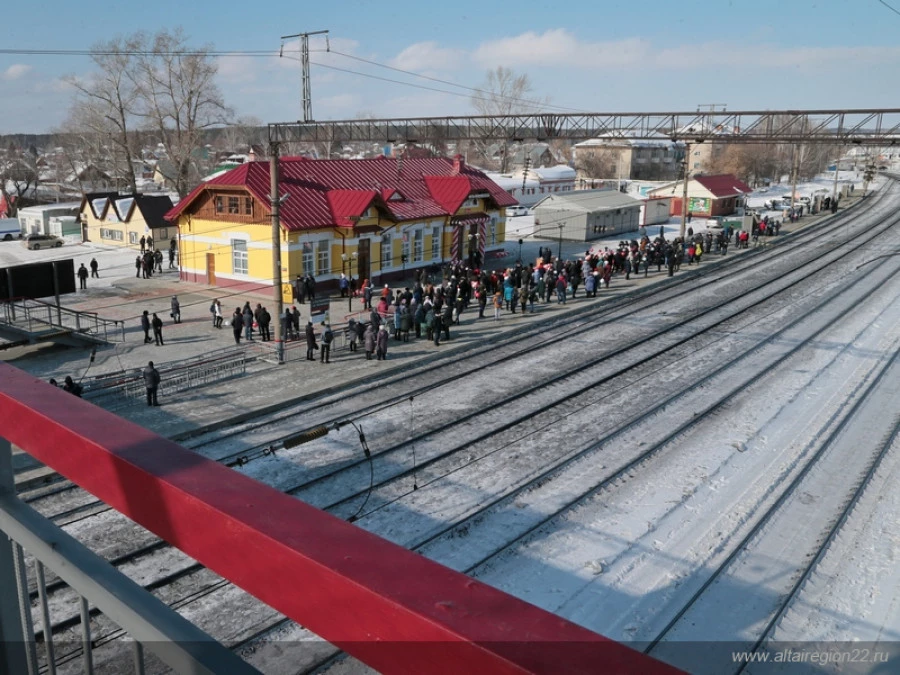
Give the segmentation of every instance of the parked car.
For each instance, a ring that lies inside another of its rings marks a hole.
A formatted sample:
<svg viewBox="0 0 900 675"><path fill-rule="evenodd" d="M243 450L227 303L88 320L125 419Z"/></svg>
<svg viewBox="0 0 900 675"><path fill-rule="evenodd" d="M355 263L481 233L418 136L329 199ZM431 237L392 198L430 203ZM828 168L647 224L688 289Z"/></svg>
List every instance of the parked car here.
<svg viewBox="0 0 900 675"><path fill-rule="evenodd" d="M17 238L21 238L22 236L21 224L17 218L0 218L0 239L7 241Z"/></svg>
<svg viewBox="0 0 900 675"><path fill-rule="evenodd" d="M528 214L528 208L524 206L518 205L516 206L512 206L507 208L507 213L510 217L523 216Z"/></svg>
<svg viewBox="0 0 900 675"><path fill-rule="evenodd" d="M61 247L64 242L61 238L53 235L37 234L30 234L24 239L23 244L30 250L38 250L42 248Z"/></svg>

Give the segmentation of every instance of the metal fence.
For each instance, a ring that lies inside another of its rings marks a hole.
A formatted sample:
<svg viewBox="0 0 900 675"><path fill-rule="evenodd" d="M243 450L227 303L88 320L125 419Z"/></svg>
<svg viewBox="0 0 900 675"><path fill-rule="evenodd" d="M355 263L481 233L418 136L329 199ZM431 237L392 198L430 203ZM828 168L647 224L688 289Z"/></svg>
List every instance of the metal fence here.
<svg viewBox="0 0 900 675"><path fill-rule="evenodd" d="M93 312L76 311L34 299L17 299L2 303L2 322L32 333L44 333L50 330L65 330L90 335L106 342L123 342L125 338L125 321L103 319Z"/></svg>
<svg viewBox="0 0 900 675"><path fill-rule="evenodd" d="M246 374L248 362L256 357L243 348L225 348L205 354L201 359L187 359L156 366L161 378L159 393L163 396L236 377ZM107 409L113 410L133 404L144 399L146 395L142 369L136 368L129 371L100 376L84 384L85 392L83 397Z"/></svg>
<svg viewBox="0 0 900 675"><path fill-rule="evenodd" d="M260 673L239 657L23 502L17 497L14 483L10 442L0 437L0 529L5 536L0 536L0 586L3 590L0 606L0 630L5 645L0 651L0 672L28 675L55 674L58 667L78 659L82 661L82 672L92 675L95 669L91 621L92 607L100 611L133 639L129 643L121 642L112 663L108 660L103 665L118 672L145 673L145 647L177 673L237 673L251 675ZM53 621L49 605L45 570L49 570L78 593L81 641L54 642ZM42 648L38 650L29 583L36 588ZM33 563L33 574L29 575L26 550Z"/></svg>

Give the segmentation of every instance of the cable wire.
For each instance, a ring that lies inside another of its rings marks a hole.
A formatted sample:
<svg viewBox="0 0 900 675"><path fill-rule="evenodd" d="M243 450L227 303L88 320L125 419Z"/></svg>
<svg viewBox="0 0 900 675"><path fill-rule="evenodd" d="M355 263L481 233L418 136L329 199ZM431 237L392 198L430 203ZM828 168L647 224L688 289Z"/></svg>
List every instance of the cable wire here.
<svg viewBox="0 0 900 675"><path fill-rule="evenodd" d="M365 498L355 513L348 517L347 521L351 523L355 522L363 511L369 500L373 491L374 485L374 469L372 456L361 427L356 425L353 421L347 421L358 433L361 446L364 452L370 468L370 481Z"/></svg>

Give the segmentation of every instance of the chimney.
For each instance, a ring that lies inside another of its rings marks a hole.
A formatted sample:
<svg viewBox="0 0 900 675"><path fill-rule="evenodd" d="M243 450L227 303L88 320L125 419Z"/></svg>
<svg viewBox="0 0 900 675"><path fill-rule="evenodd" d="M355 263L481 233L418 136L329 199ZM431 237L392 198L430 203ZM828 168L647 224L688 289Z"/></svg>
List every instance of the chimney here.
<svg viewBox="0 0 900 675"><path fill-rule="evenodd" d="M256 155L254 149L251 144L248 155L249 162L253 162L256 161Z"/></svg>
<svg viewBox="0 0 900 675"><path fill-rule="evenodd" d="M463 156L458 154L453 157L452 174L455 175L460 175L462 168L465 166Z"/></svg>

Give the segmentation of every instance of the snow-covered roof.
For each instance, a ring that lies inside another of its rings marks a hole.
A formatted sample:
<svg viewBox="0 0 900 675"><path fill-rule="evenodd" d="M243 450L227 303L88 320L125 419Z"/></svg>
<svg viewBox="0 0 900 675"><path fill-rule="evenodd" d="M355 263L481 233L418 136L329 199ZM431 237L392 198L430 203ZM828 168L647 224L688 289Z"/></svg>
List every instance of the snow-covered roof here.
<svg viewBox="0 0 900 675"><path fill-rule="evenodd" d="M485 175L504 190L522 189L523 181L521 175L517 177L511 175L485 171ZM529 177L525 179L525 188L536 188L540 186L539 181Z"/></svg>
<svg viewBox="0 0 900 675"><path fill-rule="evenodd" d="M572 168L566 165L557 165L550 167L542 167L531 169L530 172L538 176L542 180L564 180L569 179L574 181L576 177L576 171Z"/></svg>
<svg viewBox="0 0 900 675"><path fill-rule="evenodd" d="M589 212L634 206L640 206L641 200L615 190L586 190L566 193L554 193L539 201L534 207L536 212L542 209L576 211Z"/></svg>
<svg viewBox="0 0 900 675"><path fill-rule="evenodd" d="M674 145L684 145L681 141L674 143L669 137L659 133L654 133L652 138L637 137L638 133L631 131L616 131L605 137L589 139L576 144L572 147L576 148L614 146L628 145L634 147L670 147Z"/></svg>

